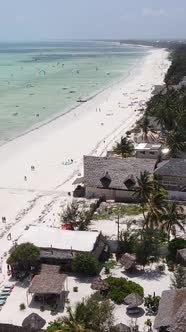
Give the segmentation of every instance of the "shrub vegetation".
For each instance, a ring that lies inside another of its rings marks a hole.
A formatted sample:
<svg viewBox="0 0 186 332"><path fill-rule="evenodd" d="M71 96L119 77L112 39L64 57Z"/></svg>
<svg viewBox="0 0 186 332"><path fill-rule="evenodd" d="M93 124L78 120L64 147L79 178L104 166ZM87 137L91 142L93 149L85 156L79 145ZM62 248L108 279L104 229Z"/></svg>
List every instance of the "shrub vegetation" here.
<svg viewBox="0 0 186 332"><path fill-rule="evenodd" d="M100 265L97 259L90 254L88 253L84 253L86 254L81 254L76 256L73 261L72 264L72 268L73 272L79 273L84 275L87 276L92 276L96 275L99 271Z"/></svg>
<svg viewBox="0 0 186 332"><path fill-rule="evenodd" d="M132 293L137 293L143 297L144 293L143 287L142 287L138 284L132 281L129 281L125 278L121 278L109 277L105 279L107 283L108 283L110 288L109 287L108 297L114 301L115 303L120 304L124 302L124 298L128 295Z"/></svg>

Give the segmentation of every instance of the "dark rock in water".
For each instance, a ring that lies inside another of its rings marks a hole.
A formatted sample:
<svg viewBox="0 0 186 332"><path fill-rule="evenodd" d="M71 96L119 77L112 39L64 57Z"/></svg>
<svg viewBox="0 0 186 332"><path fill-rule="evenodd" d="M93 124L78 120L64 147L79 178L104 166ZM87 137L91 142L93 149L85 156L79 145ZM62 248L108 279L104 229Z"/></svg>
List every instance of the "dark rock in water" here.
<svg viewBox="0 0 186 332"><path fill-rule="evenodd" d="M35 95L34 93L31 93L29 94L30 96Z"/></svg>
<svg viewBox="0 0 186 332"><path fill-rule="evenodd" d="M69 88L65 87L64 86L63 90L67 90Z"/></svg>
<svg viewBox="0 0 186 332"><path fill-rule="evenodd" d="M75 93L77 92L72 90L68 93Z"/></svg>
<svg viewBox="0 0 186 332"><path fill-rule="evenodd" d="M19 114L16 112L12 114L14 115L12 116L17 116Z"/></svg>
<svg viewBox="0 0 186 332"><path fill-rule="evenodd" d="M20 106L18 105L16 105L16 108Z"/></svg>

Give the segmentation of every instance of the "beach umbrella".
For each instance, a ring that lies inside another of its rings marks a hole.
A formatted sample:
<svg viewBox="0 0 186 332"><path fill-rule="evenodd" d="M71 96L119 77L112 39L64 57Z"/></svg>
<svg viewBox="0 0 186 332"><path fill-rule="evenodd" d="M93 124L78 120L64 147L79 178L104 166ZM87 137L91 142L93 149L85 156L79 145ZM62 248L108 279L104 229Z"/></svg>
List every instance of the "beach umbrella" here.
<svg viewBox="0 0 186 332"><path fill-rule="evenodd" d="M106 291L110 288L109 287L108 283L101 279L101 277L97 277L99 278L95 278L92 283L91 286L91 287L93 290Z"/></svg>
<svg viewBox="0 0 186 332"><path fill-rule="evenodd" d="M129 328L127 325L126 325L122 323L118 324L111 328L111 332L131 332L130 326Z"/></svg>
<svg viewBox="0 0 186 332"><path fill-rule="evenodd" d="M46 323L46 321L41 317L37 314L36 313L32 313L23 320L22 325L24 327L29 327L33 330L35 331L39 331Z"/></svg>
<svg viewBox="0 0 186 332"><path fill-rule="evenodd" d="M136 307L142 304L143 304L143 299L139 294L135 293L132 293L130 294L124 298L124 300L125 304L130 305Z"/></svg>
<svg viewBox="0 0 186 332"><path fill-rule="evenodd" d="M134 268L136 263L136 256L132 254L126 253L122 255L119 261L121 265L122 264L125 268L127 270L129 270Z"/></svg>

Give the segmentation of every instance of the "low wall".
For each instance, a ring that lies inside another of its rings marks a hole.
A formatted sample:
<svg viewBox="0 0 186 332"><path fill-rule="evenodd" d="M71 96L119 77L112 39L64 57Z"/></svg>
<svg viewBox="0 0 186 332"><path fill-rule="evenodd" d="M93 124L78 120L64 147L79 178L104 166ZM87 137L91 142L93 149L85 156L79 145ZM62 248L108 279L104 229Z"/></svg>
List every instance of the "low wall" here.
<svg viewBox="0 0 186 332"><path fill-rule="evenodd" d="M186 192L174 191L168 191L168 199L173 200L182 201L186 201Z"/></svg>
<svg viewBox="0 0 186 332"><path fill-rule="evenodd" d="M86 187L86 198L90 199L91 198L100 198L104 197L106 201L107 200L113 200L117 202L135 202L134 195L134 191L125 190L109 189L102 188Z"/></svg>

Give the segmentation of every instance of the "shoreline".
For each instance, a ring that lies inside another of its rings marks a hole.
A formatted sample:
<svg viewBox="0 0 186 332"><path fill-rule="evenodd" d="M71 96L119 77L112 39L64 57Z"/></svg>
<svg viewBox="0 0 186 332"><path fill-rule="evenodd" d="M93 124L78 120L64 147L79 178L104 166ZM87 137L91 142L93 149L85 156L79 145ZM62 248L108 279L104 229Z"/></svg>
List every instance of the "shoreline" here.
<svg viewBox="0 0 186 332"><path fill-rule="evenodd" d="M32 132L41 128L58 119L63 117L67 114L79 108L80 108L83 103L79 102L81 103L75 104L73 105L75 106L68 107L62 111L57 112L53 115L42 121L39 121L26 130L20 133L9 139L4 140L3 137L0 141L0 148L5 145ZM86 101L88 102L104 92L108 89L113 88L119 84L134 79L136 70L140 70L143 66L145 62L145 60L150 54L150 52L154 52L152 46L150 51L141 59L136 60L136 63L132 66L131 67L128 72L119 79L116 80L105 86L104 87L88 97L82 97L88 100Z"/></svg>

